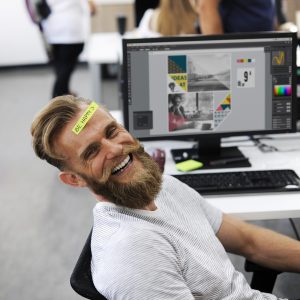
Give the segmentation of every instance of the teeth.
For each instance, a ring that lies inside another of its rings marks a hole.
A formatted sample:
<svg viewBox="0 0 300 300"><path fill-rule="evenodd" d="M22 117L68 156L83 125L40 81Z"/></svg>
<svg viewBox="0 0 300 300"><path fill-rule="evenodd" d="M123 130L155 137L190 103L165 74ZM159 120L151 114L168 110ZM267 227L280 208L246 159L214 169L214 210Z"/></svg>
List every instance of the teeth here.
<svg viewBox="0 0 300 300"><path fill-rule="evenodd" d="M127 156L124 160L124 161L119 164L119 165L114 168L113 168L112 172L113 174L115 173L126 166L128 163L130 159L130 156Z"/></svg>

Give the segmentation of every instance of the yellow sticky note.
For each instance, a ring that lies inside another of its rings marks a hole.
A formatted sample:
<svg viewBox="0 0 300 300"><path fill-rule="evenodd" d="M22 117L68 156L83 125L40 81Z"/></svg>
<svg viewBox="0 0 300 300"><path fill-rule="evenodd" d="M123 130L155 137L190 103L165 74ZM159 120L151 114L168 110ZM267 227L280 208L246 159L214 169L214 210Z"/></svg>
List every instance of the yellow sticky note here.
<svg viewBox="0 0 300 300"><path fill-rule="evenodd" d="M191 160L184 161L176 164L176 166L177 170L187 172L185 171L190 171L201 168L203 165L204 164L200 162L195 160L189 159Z"/></svg>
<svg viewBox="0 0 300 300"><path fill-rule="evenodd" d="M76 123L72 130L72 132L73 132L78 135L82 130L93 115L99 106L96 102L92 102L84 112L77 122Z"/></svg>

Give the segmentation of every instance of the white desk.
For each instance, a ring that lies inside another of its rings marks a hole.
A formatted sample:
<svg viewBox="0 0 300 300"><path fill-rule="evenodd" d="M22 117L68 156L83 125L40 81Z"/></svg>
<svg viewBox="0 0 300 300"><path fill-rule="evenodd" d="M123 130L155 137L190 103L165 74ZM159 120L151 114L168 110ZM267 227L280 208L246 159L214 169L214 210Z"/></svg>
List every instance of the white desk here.
<svg viewBox="0 0 300 300"><path fill-rule="evenodd" d="M92 94L93 100L105 104L102 95L102 88L101 65L104 64L112 64L117 63L122 60L122 41L119 34L115 32L111 33L98 33L92 34L88 43L87 46L86 58L89 66L90 72L90 78Z"/></svg>
<svg viewBox="0 0 300 300"><path fill-rule="evenodd" d="M285 193L266 193L254 194L232 195L208 196L204 196L209 203L219 208L224 212L246 220L272 219L291 218L300 218L300 192L287 192ZM195 172L214 172L247 170L280 169L290 168L295 170L300 178L300 133L296 134L282 135L277 135L275 141L263 140L267 144L274 145L284 152L277 152L263 153L256 147L254 147L252 142L241 142L237 143L237 140L247 139L244 137L239 137L235 139L226 139L225 146L239 145L239 149L249 158L252 165L252 168L244 168L204 170L194 171ZM189 142L161 141L144 142L145 148L152 147L164 148L167 154L166 158L165 171L166 174L181 174L176 169L170 153L170 148L186 148L193 144ZM234 140L234 144L229 142Z"/></svg>

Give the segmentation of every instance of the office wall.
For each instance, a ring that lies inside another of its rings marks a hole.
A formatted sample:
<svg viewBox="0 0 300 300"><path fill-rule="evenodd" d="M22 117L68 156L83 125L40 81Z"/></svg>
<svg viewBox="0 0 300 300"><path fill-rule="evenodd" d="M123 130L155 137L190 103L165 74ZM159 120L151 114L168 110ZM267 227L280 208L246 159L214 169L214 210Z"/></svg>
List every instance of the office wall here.
<svg viewBox="0 0 300 300"><path fill-rule="evenodd" d="M37 64L43 64L47 62L47 57L44 48L40 33L36 25L32 23L25 7L25 0L0 0L0 67ZM128 24L127 29L133 29L133 0L95 0L97 7L97 13L92 19L92 32L115 31L116 29L116 22L115 17L119 14L124 14L128 16ZM81 56L81 60L85 60L85 52Z"/></svg>
<svg viewBox="0 0 300 300"><path fill-rule="evenodd" d="M27 13L25 5L25 0L1 0L0 5L0 66L5 66L29 64L44 63L48 60L47 59L39 32L38 28L32 23Z"/></svg>
<svg viewBox="0 0 300 300"><path fill-rule="evenodd" d="M134 30L134 11L133 0L123 0L113 1L114 0L107 1L101 0L95 1L97 5L97 15L92 18L92 32L108 32L117 31L116 20L117 15L125 15L127 18L127 23L126 30Z"/></svg>

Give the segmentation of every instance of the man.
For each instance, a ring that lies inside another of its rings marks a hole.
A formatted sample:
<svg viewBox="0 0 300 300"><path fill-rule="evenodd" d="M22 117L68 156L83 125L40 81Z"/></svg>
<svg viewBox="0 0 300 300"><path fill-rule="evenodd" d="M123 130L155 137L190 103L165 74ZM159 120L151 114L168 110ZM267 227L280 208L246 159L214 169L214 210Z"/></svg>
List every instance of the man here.
<svg viewBox="0 0 300 300"><path fill-rule="evenodd" d="M174 115L179 116L185 119L187 118L183 105L182 105L185 100L185 95L183 94L169 94L169 112L173 113Z"/></svg>
<svg viewBox="0 0 300 300"><path fill-rule="evenodd" d="M52 92L53 97L72 93L70 87L71 77L78 63L79 56L83 50L85 44L89 37L90 31L91 16L96 13L96 6L93 0L47 0L51 13L48 17L41 22L41 28L46 41L51 47L51 63L54 69L55 77Z"/></svg>
<svg viewBox="0 0 300 300"><path fill-rule="evenodd" d="M228 257L226 251L244 256L261 265L280 270L300 272L300 243L294 240L266 229L256 227L229 216L211 206L196 192L171 176L162 176L157 165L144 151L137 140L132 137L103 107L97 108L87 100L75 98L71 96L62 96L54 99L37 115L32 125L33 147L38 157L59 168L59 177L66 184L76 187L88 187L98 201L94 209L94 222L91 246L92 252L92 272L95 288L108 299L171 299L279 299L271 294L263 294L250 288L243 275L235 270Z"/></svg>
<svg viewBox="0 0 300 300"><path fill-rule="evenodd" d="M268 31L274 30L275 22L276 18L274 0L250 0L246 1L242 0L190 0L192 4L199 16L200 30L202 34L217 34L237 32L245 32Z"/></svg>

